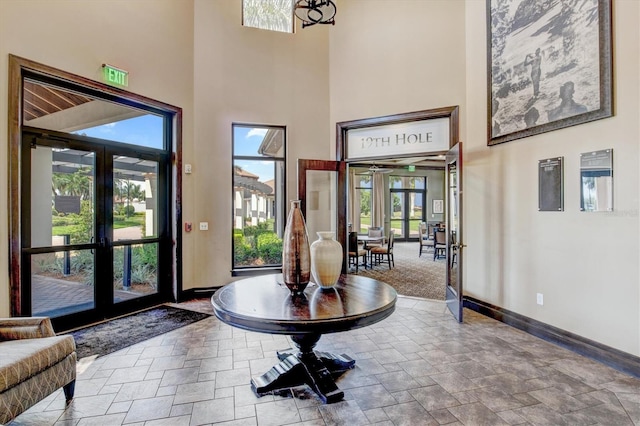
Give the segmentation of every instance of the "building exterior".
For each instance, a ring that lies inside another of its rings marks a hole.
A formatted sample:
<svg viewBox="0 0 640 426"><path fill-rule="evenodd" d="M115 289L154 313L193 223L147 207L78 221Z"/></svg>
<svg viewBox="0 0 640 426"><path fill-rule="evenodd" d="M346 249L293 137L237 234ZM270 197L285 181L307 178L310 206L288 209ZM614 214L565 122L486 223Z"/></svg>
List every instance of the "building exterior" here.
<svg viewBox="0 0 640 426"><path fill-rule="evenodd" d="M0 5L0 144L8 146L8 54L13 54L98 81L101 63L112 63L130 71L129 91L183 108L182 162L192 164L194 172L182 178L182 220L212 224L207 232L193 232L182 235L182 283L185 290L219 286L230 281L232 205L231 122L287 125L287 195L296 197L296 158L334 159L336 122L456 105L460 107L460 137L464 145L464 286L466 295L636 357L640 356L640 222L639 211L640 155L640 3L634 0L618 0L613 3L614 117L487 147L487 91L486 6L484 1L419 0L397 1L340 0L335 26L298 28L296 34L272 33L241 26L241 6L237 0L140 0L136 2L43 0L1 0ZM587 213L579 211L579 153L609 148L614 150L614 212ZM556 213L537 212L537 160L557 156L565 157L565 211ZM10 315L8 245L3 244L0 255L0 316ZM8 158L6 149L0 151L0 200L8 202ZM8 241L8 208L0 209L0 238ZM544 305L536 304L536 293L544 294Z"/></svg>

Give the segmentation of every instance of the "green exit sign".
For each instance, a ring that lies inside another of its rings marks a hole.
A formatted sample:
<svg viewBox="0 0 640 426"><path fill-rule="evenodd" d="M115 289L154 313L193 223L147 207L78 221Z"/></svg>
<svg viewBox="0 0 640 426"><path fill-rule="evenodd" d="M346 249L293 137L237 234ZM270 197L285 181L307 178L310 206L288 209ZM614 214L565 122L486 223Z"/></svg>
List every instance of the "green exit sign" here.
<svg viewBox="0 0 640 426"><path fill-rule="evenodd" d="M103 64L103 74L105 81L109 84L117 86L121 86L128 87L128 71L123 70L112 66L107 64Z"/></svg>
<svg viewBox="0 0 640 426"><path fill-rule="evenodd" d="M408 165L407 169L408 169L409 172L414 172L416 168L415 165Z"/></svg>

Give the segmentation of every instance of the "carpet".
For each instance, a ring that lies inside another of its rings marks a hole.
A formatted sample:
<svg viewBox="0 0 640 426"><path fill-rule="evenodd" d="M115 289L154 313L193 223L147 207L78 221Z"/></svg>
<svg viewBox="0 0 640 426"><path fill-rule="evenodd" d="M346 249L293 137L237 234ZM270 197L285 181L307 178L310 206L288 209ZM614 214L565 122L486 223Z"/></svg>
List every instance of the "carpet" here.
<svg viewBox="0 0 640 426"><path fill-rule="evenodd" d="M396 242L393 249L394 255L395 267L389 270L387 263L376 265L372 268L359 268L358 275L369 277L386 283L394 287L399 295L438 300L445 300L446 270L446 259L433 260L433 252L423 250L423 254L419 258L419 242ZM352 267L351 274L356 271Z"/></svg>
<svg viewBox="0 0 640 426"><path fill-rule="evenodd" d="M78 359L94 355L101 356L108 354L159 335L193 323L209 317L209 314L162 305L154 308L70 332L75 340Z"/></svg>

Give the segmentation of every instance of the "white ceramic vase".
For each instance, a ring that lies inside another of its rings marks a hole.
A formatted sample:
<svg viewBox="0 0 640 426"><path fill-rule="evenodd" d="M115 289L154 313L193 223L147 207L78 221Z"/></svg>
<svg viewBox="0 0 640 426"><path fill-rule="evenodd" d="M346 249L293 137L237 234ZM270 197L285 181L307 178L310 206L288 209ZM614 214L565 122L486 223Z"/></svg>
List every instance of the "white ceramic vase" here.
<svg viewBox="0 0 640 426"><path fill-rule="evenodd" d="M334 232L317 232L319 239L313 242L310 247L311 257L311 270L315 283L324 288L329 288L334 286L337 282L341 273L343 258L342 248L341 244L334 239Z"/></svg>

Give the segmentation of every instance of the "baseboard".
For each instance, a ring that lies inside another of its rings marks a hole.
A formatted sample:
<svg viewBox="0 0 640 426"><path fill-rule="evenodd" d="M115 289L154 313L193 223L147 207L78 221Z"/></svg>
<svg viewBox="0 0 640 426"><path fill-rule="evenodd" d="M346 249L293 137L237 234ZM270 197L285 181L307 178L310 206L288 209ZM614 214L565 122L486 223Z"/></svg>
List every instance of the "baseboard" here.
<svg viewBox="0 0 640 426"><path fill-rule="evenodd" d="M210 298L214 294L216 290L221 287L211 287L209 288L195 288L184 290L181 292L178 298L178 302L182 302L195 299Z"/></svg>
<svg viewBox="0 0 640 426"><path fill-rule="evenodd" d="M555 327L477 299L465 295L464 300L464 307L509 325L552 343L602 363L624 373L640 379L640 358L627 353Z"/></svg>

